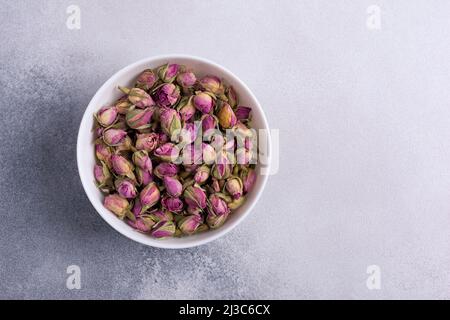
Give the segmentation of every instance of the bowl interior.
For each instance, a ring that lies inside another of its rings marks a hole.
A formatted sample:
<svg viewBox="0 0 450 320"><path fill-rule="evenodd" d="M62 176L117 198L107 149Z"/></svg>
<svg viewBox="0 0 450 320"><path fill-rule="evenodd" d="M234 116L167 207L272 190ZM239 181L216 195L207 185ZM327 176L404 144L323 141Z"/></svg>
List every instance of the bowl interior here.
<svg viewBox="0 0 450 320"><path fill-rule="evenodd" d="M78 137L77 154L78 168L82 183L89 199L94 207L107 223L124 235L134 240L147 245L164 248L183 248L195 246L209 242L225 234L238 224L248 214L261 194L267 179L267 175L260 175L262 164L258 163L256 169L258 176L254 189L248 195L245 204L231 214L229 218L221 228L188 237L159 240L138 232L119 219L103 206L103 195L97 188L94 182L93 168L95 164L94 141L92 129L94 120L92 115L103 106L110 104L117 100L122 95L117 86L133 86L137 75L146 68L155 68L168 62L182 64L192 69L199 77L211 74L221 77L228 84L233 85L240 99L240 105L252 107L253 111L252 127L256 129L268 129L268 125L260 105L246 85L230 72L215 63L199 58L177 55L152 58L139 61L121 70L114 75L100 88L91 101L86 110L81 123ZM269 161L265 166L269 166Z"/></svg>

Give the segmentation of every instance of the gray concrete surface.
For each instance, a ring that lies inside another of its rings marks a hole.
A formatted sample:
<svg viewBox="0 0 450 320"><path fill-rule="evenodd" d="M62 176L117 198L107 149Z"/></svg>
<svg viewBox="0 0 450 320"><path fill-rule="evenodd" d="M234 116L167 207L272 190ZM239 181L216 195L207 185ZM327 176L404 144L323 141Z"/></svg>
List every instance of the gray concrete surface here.
<svg viewBox="0 0 450 320"><path fill-rule="evenodd" d="M450 298L450 89L450 5L448 1L236 1L21 1L1 1L0 136L0 298L115 298L160 299L183 298L235 298L240 299L277 298L334 299ZM263 104L271 126L280 130L280 170L270 180L266 190L250 218L227 236L203 247L178 251L159 250L139 245L114 232L94 211L83 191L76 168L76 137L80 119L91 97L107 78L124 66L139 59L165 53L184 53L206 57L226 66L245 81ZM66 267L77 264L81 269L81 290L66 289ZM68 30L66 8L73 3L81 8L81 30ZM381 290L369 290L366 284L368 265L378 265L381 271ZM366 24L370 4L381 8L381 30L369 29Z"/></svg>

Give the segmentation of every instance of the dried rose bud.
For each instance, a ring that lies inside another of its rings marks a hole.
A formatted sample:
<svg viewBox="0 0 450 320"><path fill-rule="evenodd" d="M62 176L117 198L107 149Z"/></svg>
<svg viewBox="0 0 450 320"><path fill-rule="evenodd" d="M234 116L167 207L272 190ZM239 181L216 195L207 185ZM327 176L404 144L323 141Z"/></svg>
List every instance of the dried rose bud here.
<svg viewBox="0 0 450 320"><path fill-rule="evenodd" d="M202 146L202 152L203 162L206 164L212 164L216 161L217 155L216 151L215 150L212 146L205 143L203 143Z"/></svg>
<svg viewBox="0 0 450 320"><path fill-rule="evenodd" d="M96 156L99 161L105 162L108 166L110 168L112 167L111 160L112 153L112 149L108 146L99 140L98 140L95 145L95 150Z"/></svg>
<svg viewBox="0 0 450 320"><path fill-rule="evenodd" d="M134 167L132 163L129 160L122 156L117 154L114 154L111 156L112 166L114 170L117 175L126 176L127 176L132 179L134 179L134 175L133 173Z"/></svg>
<svg viewBox="0 0 450 320"><path fill-rule="evenodd" d="M182 192L182 184L175 178L167 176L166 175L163 179L164 185L168 194L173 197L175 197L175 198L180 196Z"/></svg>
<svg viewBox="0 0 450 320"><path fill-rule="evenodd" d="M119 114L124 115L126 114L131 107L132 105L130 101L128 100L128 96L126 95L122 97L115 103L115 107L116 107Z"/></svg>
<svg viewBox="0 0 450 320"><path fill-rule="evenodd" d="M143 212L143 207L138 197L134 202L134 203L133 207L131 211L136 218L140 216Z"/></svg>
<svg viewBox="0 0 450 320"><path fill-rule="evenodd" d="M225 187L228 192L234 199L238 199L242 196L243 192L243 183L241 179L237 177L233 177L233 178L228 179L225 185Z"/></svg>
<svg viewBox="0 0 450 320"><path fill-rule="evenodd" d="M179 213L183 211L184 205L182 200L178 198L174 198L169 196L164 196L161 201L162 207L171 212Z"/></svg>
<svg viewBox="0 0 450 320"><path fill-rule="evenodd" d="M218 77L214 76L206 76L199 81L199 84L202 89L210 92L216 95L220 95L224 93L224 89L223 85L221 81Z"/></svg>
<svg viewBox="0 0 450 320"><path fill-rule="evenodd" d="M153 221L157 223L163 221L172 221L173 219L173 215L170 211L164 210L156 210L152 212L149 215Z"/></svg>
<svg viewBox="0 0 450 320"><path fill-rule="evenodd" d="M201 118L203 134L207 134L209 130L215 130L217 127L218 121L216 117L212 115L206 114L204 114Z"/></svg>
<svg viewBox="0 0 450 320"><path fill-rule="evenodd" d="M231 86L227 89L227 93L226 96L228 100L228 102L232 108L235 108L238 104L239 103L237 94L236 93L236 92L232 86Z"/></svg>
<svg viewBox="0 0 450 320"><path fill-rule="evenodd" d="M106 185L111 179L111 174L107 166L103 161L100 165L95 165L94 170L94 176L98 184L99 189L100 188Z"/></svg>
<svg viewBox="0 0 450 320"><path fill-rule="evenodd" d="M144 208L144 211L152 207L156 204L157 204L160 199L160 192L155 182L152 182L146 186L141 192L140 195L140 199L141 203Z"/></svg>
<svg viewBox="0 0 450 320"><path fill-rule="evenodd" d="M141 232L145 233L149 233L155 224L151 219L142 217L144 218L137 218L136 221L134 221L128 220L127 223L133 228Z"/></svg>
<svg viewBox="0 0 450 320"><path fill-rule="evenodd" d="M206 220L208 225L211 229L216 229L223 225L227 218L230 212L226 202L217 195L211 195L209 199L208 212Z"/></svg>
<svg viewBox="0 0 450 320"><path fill-rule="evenodd" d="M155 105L155 103L150 95L145 91L139 88L134 88L130 89L121 87L119 87L119 89L129 96L128 97L128 98L130 102L138 108L143 108L150 107Z"/></svg>
<svg viewBox="0 0 450 320"><path fill-rule="evenodd" d="M198 129L195 123L185 123L181 131L180 132L179 138L180 144L190 144L196 140L198 132Z"/></svg>
<svg viewBox="0 0 450 320"><path fill-rule="evenodd" d="M136 169L136 176L137 182L139 186L146 186L150 183L154 181L151 172L145 169L142 169L138 167Z"/></svg>
<svg viewBox="0 0 450 320"><path fill-rule="evenodd" d="M177 76L180 66L177 64L167 64L158 68L157 72L160 79L164 82L168 83L172 83L175 79Z"/></svg>
<svg viewBox="0 0 450 320"><path fill-rule="evenodd" d="M138 167L142 169L147 170L151 172L153 169L152 162L149 156L147 151L143 150L139 150L141 151L137 151L133 154L132 159L133 163Z"/></svg>
<svg viewBox="0 0 450 320"><path fill-rule="evenodd" d="M193 185L195 186L190 186L185 189L183 196L184 194L185 201L189 207L197 207L203 210L206 206L206 195L205 191L201 188L197 186Z"/></svg>
<svg viewBox="0 0 450 320"><path fill-rule="evenodd" d="M188 207L186 210L189 215L197 215L201 216L203 211L201 208L195 207Z"/></svg>
<svg viewBox="0 0 450 320"><path fill-rule="evenodd" d="M117 194L113 194L105 197L104 202L104 206L109 210L115 214L117 216L122 219L125 217L127 211L129 210L130 206L129 201Z"/></svg>
<svg viewBox="0 0 450 320"><path fill-rule="evenodd" d="M120 196L127 199L134 199L137 195L137 190L133 182L129 179L126 179L120 178L115 181L115 187Z"/></svg>
<svg viewBox="0 0 450 320"><path fill-rule="evenodd" d="M197 81L196 77L194 73L190 71L188 71L186 72L180 73L177 77L177 82L181 87L185 88L189 88L193 86L196 82Z"/></svg>
<svg viewBox="0 0 450 320"><path fill-rule="evenodd" d="M130 128L138 130L140 130L148 128L151 126L150 123L153 115L154 109L152 108L141 109L135 108L137 109L130 109L126 115L126 122Z"/></svg>
<svg viewBox="0 0 450 320"><path fill-rule="evenodd" d="M118 153L122 151L129 151L133 148L133 144L131 138L128 136L126 136L122 141L121 143L116 146L115 152Z"/></svg>
<svg viewBox="0 0 450 320"><path fill-rule="evenodd" d="M151 69L147 69L142 72L138 77L136 83L136 87L147 91L151 89L153 87L157 80L157 78L155 74Z"/></svg>
<svg viewBox="0 0 450 320"><path fill-rule="evenodd" d="M250 168L244 168L241 170L240 177L243 183L243 187L244 193L248 193L253 187L256 181L257 176L255 170Z"/></svg>
<svg viewBox="0 0 450 320"><path fill-rule="evenodd" d="M220 192L221 188L218 180L213 178L212 181L211 185L212 189L216 192Z"/></svg>
<svg viewBox="0 0 450 320"><path fill-rule="evenodd" d="M224 102L221 107L218 113L219 125L220 123L221 127L225 129L229 129L236 125L237 121L236 115L235 115L233 110L229 104Z"/></svg>
<svg viewBox="0 0 450 320"><path fill-rule="evenodd" d="M127 135L127 132L123 130L111 128L106 130L103 133L103 139L106 144L110 146L117 146L121 144Z"/></svg>
<svg viewBox="0 0 450 320"><path fill-rule="evenodd" d="M106 106L102 108L101 108L96 115L96 118L99 124L104 127L108 127L112 125L116 122L118 114L117 108L114 106Z"/></svg>
<svg viewBox="0 0 450 320"><path fill-rule="evenodd" d="M182 98L178 106L177 105L177 109L181 117L181 118L184 122L188 121L195 115L196 109L193 103L193 98L191 97L186 97Z"/></svg>
<svg viewBox="0 0 450 320"><path fill-rule="evenodd" d="M168 83L159 87L157 91L156 90L155 98L159 106L164 107L171 107L175 105L178 101L180 97L180 92L179 88L175 85L170 83Z"/></svg>
<svg viewBox="0 0 450 320"><path fill-rule="evenodd" d="M201 164L202 162L202 150L199 149L196 144L191 144L185 146L182 151L182 162L184 166L186 166L194 164Z"/></svg>
<svg viewBox="0 0 450 320"><path fill-rule="evenodd" d="M154 174L159 178L162 179L166 176L172 177L177 175L179 171L179 169L177 165L171 163L163 162L164 163L160 163L154 170Z"/></svg>
<svg viewBox="0 0 450 320"><path fill-rule="evenodd" d="M214 100L212 96L209 94L205 92L197 92L193 99L193 103L196 109L205 114L209 114L213 108L214 104Z"/></svg>
<svg viewBox="0 0 450 320"><path fill-rule="evenodd" d="M162 145L170 141L169 137L164 133L162 132L163 133L159 133L159 145Z"/></svg>
<svg viewBox="0 0 450 320"><path fill-rule="evenodd" d="M208 166L204 165L197 169L195 174L194 179L196 183L201 185L207 181L210 175L210 169Z"/></svg>
<svg viewBox="0 0 450 320"><path fill-rule="evenodd" d="M146 133L144 134L137 134L136 147L137 150L144 150L148 152L151 152L156 149L159 143L159 135L155 133Z"/></svg>
<svg viewBox="0 0 450 320"><path fill-rule="evenodd" d="M170 162L175 162L179 155L179 149L172 143L166 143L155 150L154 155L156 157L163 161Z"/></svg>
<svg viewBox="0 0 450 320"><path fill-rule="evenodd" d="M161 221L154 226L151 234L152 234L153 237L160 239L174 236L176 229L174 222L170 221Z"/></svg>
<svg viewBox="0 0 450 320"><path fill-rule="evenodd" d="M176 110L169 108L162 108L160 111L160 117L161 127L162 129L168 136L172 141L176 142L180 133L181 127L181 118L179 114Z"/></svg>
<svg viewBox="0 0 450 320"><path fill-rule="evenodd" d="M247 107L241 106L240 106L236 109L235 114L238 120L243 121L249 120L252 109Z"/></svg>
<svg viewBox="0 0 450 320"><path fill-rule="evenodd" d="M238 199L233 200L233 201L228 203L228 207L232 210L236 210L237 209L243 205L246 199L247 198L243 196Z"/></svg>
<svg viewBox="0 0 450 320"><path fill-rule="evenodd" d="M253 163L254 163L253 154L251 150L247 150L246 148L240 148L236 150L236 155L237 163L243 165L247 165Z"/></svg>
<svg viewBox="0 0 450 320"><path fill-rule="evenodd" d="M222 152L219 156L216 163L213 168L212 173L212 174L216 179L220 180L228 178L231 174L232 170L232 163L228 156L226 152Z"/></svg>
<svg viewBox="0 0 450 320"><path fill-rule="evenodd" d="M179 221L178 226L182 232L184 234L189 235L194 234L203 221L202 217L198 215L191 215L186 217Z"/></svg>

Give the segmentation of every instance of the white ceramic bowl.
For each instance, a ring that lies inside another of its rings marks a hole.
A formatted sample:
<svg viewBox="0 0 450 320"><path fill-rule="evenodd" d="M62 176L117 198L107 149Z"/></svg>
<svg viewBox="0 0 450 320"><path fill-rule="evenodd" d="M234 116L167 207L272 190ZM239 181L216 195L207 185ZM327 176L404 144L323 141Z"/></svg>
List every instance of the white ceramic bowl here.
<svg viewBox="0 0 450 320"><path fill-rule="evenodd" d="M93 129L93 114L103 106L112 103L122 95L116 87L120 86L133 86L133 82L141 71L148 68L155 68L168 62L185 65L194 70L198 77L210 74L219 76L228 84L233 85L239 96L241 105L252 107L252 127L256 129L269 129L267 121L261 106L248 87L236 76L222 66L202 58L183 55L167 55L143 59L124 68L112 76L97 92L90 102L82 119L79 131L77 145L77 160L79 173L83 187L91 203L104 220L117 231L129 238L140 243L154 247L178 249L192 247L204 244L214 240L226 234L241 222L250 212L258 200L265 186L268 176L260 174L261 164L257 164L258 177L253 190L249 194L244 205L235 211L221 228L188 237L159 240L138 232L119 219L103 206L103 196L94 183L95 179L93 173L95 162ZM270 158L265 165L265 170L269 170ZM267 142L267 151L270 156L270 141Z"/></svg>

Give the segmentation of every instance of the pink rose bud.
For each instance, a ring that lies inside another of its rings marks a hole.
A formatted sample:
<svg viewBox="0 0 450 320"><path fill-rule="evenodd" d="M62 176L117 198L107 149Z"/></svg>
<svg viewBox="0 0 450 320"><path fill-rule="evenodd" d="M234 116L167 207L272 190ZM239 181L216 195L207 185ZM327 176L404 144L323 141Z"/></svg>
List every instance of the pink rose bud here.
<svg viewBox="0 0 450 320"><path fill-rule="evenodd" d="M198 128L195 123L185 123L181 131L180 132L180 143L186 144L190 144L196 140L198 132Z"/></svg>
<svg viewBox="0 0 450 320"><path fill-rule="evenodd" d="M160 199L160 192L155 182L152 182L146 186L141 192L140 195L140 199L141 203L144 208L144 211L152 207L156 204L157 204Z"/></svg>
<svg viewBox="0 0 450 320"><path fill-rule="evenodd" d="M199 167L196 171L194 178L195 182L200 185L206 182L208 179L210 175L210 169L208 166L204 165L204 166Z"/></svg>
<svg viewBox="0 0 450 320"><path fill-rule="evenodd" d="M96 116L96 118L99 124L104 127L108 127L115 123L117 119L118 113L117 109L115 106L109 107L111 106L107 106L100 109Z"/></svg>
<svg viewBox="0 0 450 320"><path fill-rule="evenodd" d="M192 72L189 71L181 73L177 76L177 82L181 87L185 88L189 88L191 87L195 84L197 80L195 74Z"/></svg>
<svg viewBox="0 0 450 320"><path fill-rule="evenodd" d="M197 109L194 106L192 97L184 97L180 102L177 108L182 120L185 122L190 120L195 114Z"/></svg>
<svg viewBox="0 0 450 320"><path fill-rule="evenodd" d="M159 135L155 133L146 133L144 134L137 134L137 138L136 143L135 145L137 150L144 150L148 152L151 152L156 149L159 143Z"/></svg>
<svg viewBox="0 0 450 320"><path fill-rule="evenodd" d="M126 122L130 128L138 130L142 130L151 127L150 123L153 115L154 109L152 108L141 109L135 108L137 109L130 109L126 115Z"/></svg>
<svg viewBox="0 0 450 320"><path fill-rule="evenodd" d="M243 121L249 120L252 109L247 107L241 106L240 106L236 109L235 114L238 120Z"/></svg>
<svg viewBox="0 0 450 320"><path fill-rule="evenodd" d="M151 212L149 216L150 216L152 220L158 223L158 222L165 221L171 221L173 220L173 216L171 212L166 210L156 210L152 212Z"/></svg>
<svg viewBox="0 0 450 320"><path fill-rule="evenodd" d="M211 188L216 192L220 192L221 189L219 181L216 179L212 179L212 180Z"/></svg>
<svg viewBox="0 0 450 320"><path fill-rule="evenodd" d="M172 177L177 175L179 170L178 166L174 164L165 162L162 162L164 163L160 163L154 170L154 174L159 178L162 179L166 176Z"/></svg>
<svg viewBox="0 0 450 320"><path fill-rule="evenodd" d="M243 189L244 193L248 193L253 187L256 181L257 176L255 170L250 168L243 168L241 172L240 177L243 183Z"/></svg>
<svg viewBox="0 0 450 320"><path fill-rule="evenodd" d="M135 152L132 157L133 163L138 167L144 170L150 171L150 173L153 169L152 162L149 156L147 151L143 150L141 150Z"/></svg>
<svg viewBox="0 0 450 320"><path fill-rule="evenodd" d="M221 81L218 77L214 76L207 76L203 78L199 81L199 83L200 87L204 90L212 93L216 95L220 95L224 93L224 89L223 85Z"/></svg>
<svg viewBox="0 0 450 320"><path fill-rule="evenodd" d="M232 170L232 165L231 161L228 157L226 152L222 152L219 156L214 166L212 171L212 175L217 179L220 180L228 178L231 174Z"/></svg>
<svg viewBox="0 0 450 320"><path fill-rule="evenodd" d="M176 227L173 221L162 221L158 223L153 227L153 229L151 235L156 238L161 239L165 238L172 237L175 235Z"/></svg>
<svg viewBox="0 0 450 320"><path fill-rule="evenodd" d="M163 179L164 185L168 194L173 197L178 197L181 195L183 186L182 185L180 181L179 181L175 178L167 176L166 175Z"/></svg>
<svg viewBox="0 0 450 320"><path fill-rule="evenodd" d="M229 215L230 211L225 201L216 195L211 195L209 199L209 203L207 212L208 212L207 216L206 221L208 225L211 229L216 229L223 225Z"/></svg>
<svg viewBox="0 0 450 320"><path fill-rule="evenodd" d="M211 111L214 105L214 101L213 97L209 94L204 92L199 92L194 96L193 101L193 103L196 109L205 114L209 114Z"/></svg>
<svg viewBox="0 0 450 320"><path fill-rule="evenodd" d="M183 234L190 235L196 232L196 231L203 221L202 217L198 215L190 215L180 220L178 224L179 228Z"/></svg>
<svg viewBox="0 0 450 320"><path fill-rule="evenodd" d="M231 107L228 103L223 103L218 113L219 124L225 129L229 129L235 126L237 122L237 119L232 108Z"/></svg>
<svg viewBox="0 0 450 320"><path fill-rule="evenodd" d="M109 170L107 166L103 161L101 165L95 165L94 170L94 176L98 184L98 187L102 187L106 185L110 180L111 179L111 175Z"/></svg>
<svg viewBox="0 0 450 320"><path fill-rule="evenodd" d="M136 169L136 178L139 186L146 186L150 183L154 181L151 172L145 169L142 169L138 167Z"/></svg>
<svg viewBox="0 0 450 320"><path fill-rule="evenodd" d="M201 211L203 210L197 207L188 207L187 210L186 210L189 215L197 215L201 216L203 211Z"/></svg>
<svg viewBox="0 0 450 320"><path fill-rule="evenodd" d="M216 161L217 155L215 150L212 146L205 143L203 143L202 146L202 152L203 162L206 164L212 164Z"/></svg>
<svg viewBox="0 0 450 320"><path fill-rule="evenodd" d="M230 86L227 91L227 93L226 95L228 99L228 102L232 108L235 108L238 104L239 103L238 98L236 92L232 86Z"/></svg>
<svg viewBox="0 0 450 320"><path fill-rule="evenodd" d="M126 114L131 107L132 105L130 101L129 102L128 97L127 95L123 95L115 104L115 108L116 107L119 114L124 115Z"/></svg>
<svg viewBox="0 0 450 320"><path fill-rule="evenodd" d="M163 85L156 91L155 98L159 106L164 107L171 107L177 103L180 97L180 91L179 89L176 85L169 83Z"/></svg>
<svg viewBox="0 0 450 320"><path fill-rule="evenodd" d="M169 196L164 196L161 201L162 207L171 212L178 213L182 212L184 207L183 201L178 198L174 198Z"/></svg>
<svg viewBox="0 0 450 320"><path fill-rule="evenodd" d="M235 199L239 199L242 196L243 192L243 183L241 179L237 177L233 177L233 178L228 179L225 185L226 189L231 196Z"/></svg>
<svg viewBox="0 0 450 320"><path fill-rule="evenodd" d="M216 229L220 227L224 224L227 219L229 215L229 213L218 215L212 213L208 213L207 218L206 216L206 221L208 225L211 229Z"/></svg>
<svg viewBox="0 0 450 320"><path fill-rule="evenodd" d="M180 133L181 127L181 118L179 114L176 110L169 108L162 108L160 111L160 117L161 127L162 129L168 136L172 141L176 142Z"/></svg>
<svg viewBox="0 0 450 320"><path fill-rule="evenodd" d="M208 134L208 131L213 130L215 130L217 127L218 121L216 117L212 115L206 114L204 115L203 115L201 119L202 125L203 134Z"/></svg>
<svg viewBox="0 0 450 320"><path fill-rule="evenodd" d="M206 195L205 191L201 188L197 186L193 185L195 186L190 186L185 189L184 194L185 201L189 207L191 207L203 209L206 207Z"/></svg>
<svg viewBox="0 0 450 320"><path fill-rule="evenodd" d="M160 79L164 82L168 83L172 83L175 79L177 76L180 66L177 64L167 64L158 68L157 72Z"/></svg>
<svg viewBox="0 0 450 320"><path fill-rule="evenodd" d="M136 87L147 91L151 89L153 87L157 80L157 78L155 74L151 69L147 69L142 72L138 77L136 83Z"/></svg>
<svg viewBox="0 0 450 320"><path fill-rule="evenodd" d="M150 107L155 105L155 103L149 94L145 91L139 88L134 88L130 89L121 87L119 87L119 89L129 96L128 97L128 98L130 102L138 108L145 108Z"/></svg>
<svg viewBox="0 0 450 320"><path fill-rule="evenodd" d="M108 166L110 169L112 165L111 162L112 151L110 147L100 141L97 141L95 145L95 150L96 156L99 161L105 162Z"/></svg>
<svg viewBox="0 0 450 320"><path fill-rule="evenodd" d="M127 223L133 228L143 233L149 233L155 224L150 218L137 218L136 221L127 220Z"/></svg>
<svg viewBox="0 0 450 320"><path fill-rule="evenodd" d="M115 214L117 216L122 219L125 217L126 213L129 209L130 206L129 201L117 194L113 194L105 197L104 202L104 206L109 210Z"/></svg>
<svg viewBox="0 0 450 320"><path fill-rule="evenodd" d="M132 163L129 160L122 156L117 154L114 154L111 156L112 166L114 170L117 175L126 176L133 179L134 178L134 174L133 173L134 167Z"/></svg>
<svg viewBox="0 0 450 320"><path fill-rule="evenodd" d="M179 155L179 149L172 143L166 143L155 150L154 155L156 157L163 161L170 162L175 162Z"/></svg>
<svg viewBox="0 0 450 320"><path fill-rule="evenodd" d="M103 139L106 144L110 146L117 146L121 144L124 140L127 135L127 132L123 130L119 129L110 128L110 129L104 131L103 135Z"/></svg>
<svg viewBox="0 0 450 320"><path fill-rule="evenodd" d="M238 164L245 165L251 164L255 163L253 158L253 154L251 150L247 150L246 148L240 148L236 150L236 159Z"/></svg>
<svg viewBox="0 0 450 320"><path fill-rule="evenodd" d="M143 212L143 207L139 199L136 199L133 206L132 210L131 210L133 214L136 218L140 216Z"/></svg>
<svg viewBox="0 0 450 320"><path fill-rule="evenodd" d="M133 199L137 196L137 192L136 188L134 184L131 180L127 179L122 179L120 178L115 181L115 187L120 196L127 199Z"/></svg>

